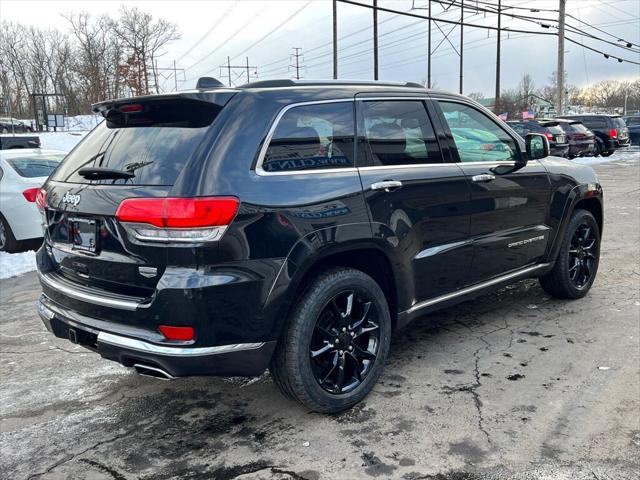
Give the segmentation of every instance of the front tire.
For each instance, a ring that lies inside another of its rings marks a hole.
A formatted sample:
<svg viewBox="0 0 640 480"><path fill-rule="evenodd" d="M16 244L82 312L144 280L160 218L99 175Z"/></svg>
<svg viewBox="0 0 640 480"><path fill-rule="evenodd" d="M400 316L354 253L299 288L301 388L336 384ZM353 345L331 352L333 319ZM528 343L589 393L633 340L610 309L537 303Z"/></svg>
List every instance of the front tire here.
<svg viewBox="0 0 640 480"><path fill-rule="evenodd" d="M600 233L598 224L592 214L586 210L576 209L572 216L565 232L562 245L553 269L546 275L539 279L542 287L545 291L556 298L569 299L576 299L584 297L588 292L594 282L599 264L600 244Z"/></svg>
<svg viewBox="0 0 640 480"><path fill-rule="evenodd" d="M391 323L388 305L383 291L372 278L360 271L348 268L339 268L324 273L313 281L298 300L275 352L270 369L275 382L285 395L298 401L311 410L322 413L335 413L349 408L362 400L371 390L381 375L389 349L391 333Z"/></svg>

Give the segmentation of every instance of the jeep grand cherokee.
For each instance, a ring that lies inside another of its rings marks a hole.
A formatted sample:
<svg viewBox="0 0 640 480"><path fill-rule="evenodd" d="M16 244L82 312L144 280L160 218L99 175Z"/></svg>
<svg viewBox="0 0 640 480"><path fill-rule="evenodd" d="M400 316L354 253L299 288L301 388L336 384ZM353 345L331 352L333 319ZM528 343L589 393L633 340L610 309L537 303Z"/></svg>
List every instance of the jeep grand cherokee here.
<svg viewBox="0 0 640 480"><path fill-rule="evenodd" d="M36 258L43 291L38 312L50 331L142 373L167 378L195 375L259 375L268 367L281 391L314 411L337 412L358 403L377 382L388 354L392 332L431 311L480 295L521 279L536 277L552 296L575 299L586 295L597 272L603 218L601 188L591 168L548 156L549 146L544 135L530 134L523 139L490 112L466 97L428 90L416 84L266 81L229 89L210 79L194 91L105 101L92 108L106 118L69 155L42 188L37 200L44 215L45 241Z"/></svg>

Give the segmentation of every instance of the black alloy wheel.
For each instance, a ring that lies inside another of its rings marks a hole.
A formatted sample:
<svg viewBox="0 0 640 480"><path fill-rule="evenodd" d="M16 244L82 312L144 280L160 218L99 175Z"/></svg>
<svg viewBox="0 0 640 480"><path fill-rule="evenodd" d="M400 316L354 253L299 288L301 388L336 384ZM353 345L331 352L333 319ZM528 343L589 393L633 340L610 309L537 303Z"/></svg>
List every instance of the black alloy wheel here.
<svg viewBox="0 0 640 480"><path fill-rule="evenodd" d="M596 260L597 248L598 239L594 230L585 223L581 223L575 231L572 238L568 258L570 279L577 288L582 288L591 280L594 273L594 264Z"/></svg>
<svg viewBox="0 0 640 480"><path fill-rule="evenodd" d="M599 264L600 248L600 228L592 213L582 209L576 209L573 213L565 230L561 247L556 260L551 270L539 278L541 285L546 292L555 297L565 299L577 299L583 297L587 294L595 280Z"/></svg>
<svg viewBox="0 0 640 480"><path fill-rule="evenodd" d="M350 392L363 382L369 373L376 359L380 344L380 328L371 309L372 299L368 298L365 292L351 290L347 290L338 294L326 304L316 322L309 350L314 377L320 386L326 391L333 394L339 394Z"/></svg>

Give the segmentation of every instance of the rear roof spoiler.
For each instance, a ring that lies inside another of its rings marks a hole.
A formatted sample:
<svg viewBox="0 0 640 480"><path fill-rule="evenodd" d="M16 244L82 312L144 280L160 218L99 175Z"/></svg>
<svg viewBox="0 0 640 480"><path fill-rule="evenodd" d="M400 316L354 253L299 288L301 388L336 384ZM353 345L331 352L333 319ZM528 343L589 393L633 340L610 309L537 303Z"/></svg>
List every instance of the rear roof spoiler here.
<svg viewBox="0 0 640 480"><path fill-rule="evenodd" d="M104 117L107 112L128 104L134 104L163 101L170 101L183 100L207 103L212 103L222 107L237 93L237 89L221 88L216 90L204 91L195 90L168 94L157 94L108 100L94 104L90 107L94 113L101 113Z"/></svg>

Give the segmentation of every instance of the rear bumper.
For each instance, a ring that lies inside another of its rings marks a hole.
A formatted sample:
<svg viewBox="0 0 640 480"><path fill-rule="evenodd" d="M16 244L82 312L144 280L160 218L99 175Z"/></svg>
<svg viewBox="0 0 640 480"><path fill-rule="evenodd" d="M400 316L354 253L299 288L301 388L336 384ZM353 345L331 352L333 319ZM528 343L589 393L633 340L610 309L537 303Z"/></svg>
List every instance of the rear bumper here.
<svg viewBox="0 0 640 480"><path fill-rule="evenodd" d="M568 155L569 151L569 144L562 144L558 145L550 145L550 153L552 156L565 157Z"/></svg>
<svg viewBox="0 0 640 480"><path fill-rule="evenodd" d="M138 365L159 369L174 377L206 375L211 376L259 376L269 365L276 341L231 344L225 345L195 347L187 345L164 345L150 341L141 330L102 320L92 319L67 310L50 299L46 295L42 295L38 303L38 312L47 329L57 337L72 341L98 353L104 358L118 362L127 367Z"/></svg>

